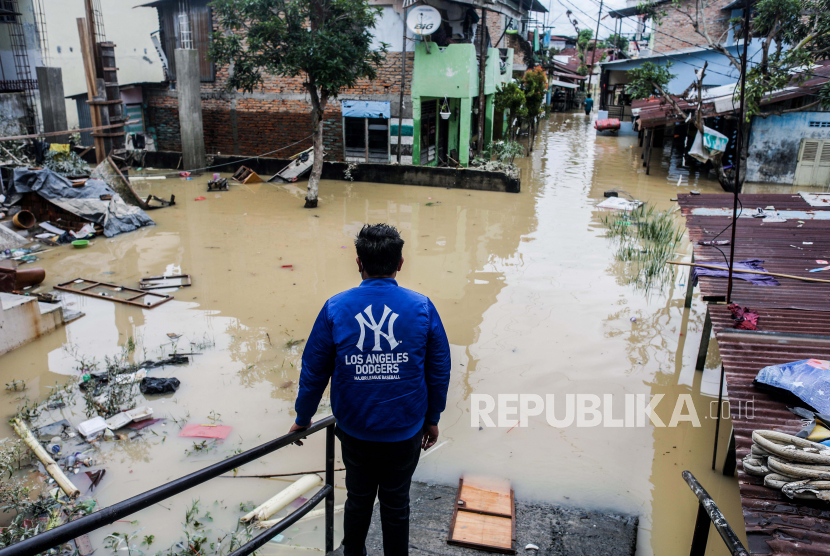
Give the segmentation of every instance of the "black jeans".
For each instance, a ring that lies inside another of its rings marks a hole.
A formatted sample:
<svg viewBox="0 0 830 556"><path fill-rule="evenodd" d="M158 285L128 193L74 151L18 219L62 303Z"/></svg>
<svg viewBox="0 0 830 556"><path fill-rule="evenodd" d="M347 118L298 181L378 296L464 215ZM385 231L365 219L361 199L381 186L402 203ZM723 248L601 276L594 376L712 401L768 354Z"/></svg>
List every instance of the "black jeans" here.
<svg viewBox="0 0 830 556"><path fill-rule="evenodd" d="M384 556L407 556L409 541L410 489L411 479L419 460L422 431L409 439L396 442L376 442L357 439L336 428L336 434L341 442L342 457L346 470L347 501L345 505L344 526L344 556L362 556L366 553L365 543L372 516L375 497L379 497L384 552Z"/></svg>

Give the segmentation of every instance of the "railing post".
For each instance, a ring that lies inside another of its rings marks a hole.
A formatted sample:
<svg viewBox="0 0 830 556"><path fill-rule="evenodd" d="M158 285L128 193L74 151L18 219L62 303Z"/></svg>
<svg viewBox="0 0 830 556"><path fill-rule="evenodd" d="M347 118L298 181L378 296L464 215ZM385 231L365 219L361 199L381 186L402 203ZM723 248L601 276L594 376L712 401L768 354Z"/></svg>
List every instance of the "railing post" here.
<svg viewBox="0 0 830 556"><path fill-rule="evenodd" d="M335 452L335 425L329 425L326 430L326 452L325 483L333 488L326 497L325 504L325 550L327 554L333 552L334 548L334 505L335 501L334 492L334 474Z"/></svg>
<svg viewBox="0 0 830 556"><path fill-rule="evenodd" d="M704 556L707 545L710 526L710 518L702 502L699 502L698 510L695 525L691 547L690 556Z"/></svg>

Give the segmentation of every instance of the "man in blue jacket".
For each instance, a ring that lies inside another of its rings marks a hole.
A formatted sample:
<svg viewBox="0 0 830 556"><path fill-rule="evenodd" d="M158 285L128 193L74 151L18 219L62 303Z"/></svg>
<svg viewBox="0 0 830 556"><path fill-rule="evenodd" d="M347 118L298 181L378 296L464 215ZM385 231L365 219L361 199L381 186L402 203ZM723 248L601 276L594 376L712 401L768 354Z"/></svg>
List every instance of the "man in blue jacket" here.
<svg viewBox="0 0 830 556"><path fill-rule="evenodd" d="M445 407L451 367L449 344L438 313L428 297L398 286L395 278L403 263L402 250L404 242L395 228L385 224L365 225L356 238L357 265L363 281L360 286L333 296L325 304L318 316L304 350L298 395L295 407L297 417L291 432L307 429L326 387L331 379L331 404L346 471L347 502L345 506L343 547L345 556L363 556L375 498L379 498L385 556L406 556L408 552L410 483L419 459L419 452L434 445L439 434L438 420Z"/></svg>

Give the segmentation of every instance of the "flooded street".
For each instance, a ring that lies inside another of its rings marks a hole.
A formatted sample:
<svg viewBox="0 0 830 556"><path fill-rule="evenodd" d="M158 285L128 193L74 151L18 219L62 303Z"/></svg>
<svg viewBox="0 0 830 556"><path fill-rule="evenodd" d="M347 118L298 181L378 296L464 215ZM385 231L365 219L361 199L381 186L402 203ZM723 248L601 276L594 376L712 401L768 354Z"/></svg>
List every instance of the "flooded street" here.
<svg viewBox="0 0 830 556"><path fill-rule="evenodd" d="M54 384L80 374L71 351L102 363L132 337L137 344L136 361L177 353L197 352L189 365L150 371L151 376L176 376L182 383L178 392L146 401L165 422L145 429L132 441L99 442L101 453L95 456L107 473L94 496L100 506L110 505L287 432L292 423L302 349L317 314L327 298L359 283L352 239L364 223L387 222L399 228L406 243L399 284L430 296L441 315L453 350L452 380L437 447L422 457L415 479L453 485L463 473L510 479L518 498L640 515L638 555L686 553L690 546L698 502L680 476L687 468L699 479L743 538L743 527L736 480L711 471L712 445L719 373L717 346L712 341L705 373L693 370L706 306L696 298L691 311L683 309L687 271L680 271L665 289L644 293L628 283L627 265L614 260L615 249L595 207L606 190L619 189L664 211L677 205L671 199L688 190L722 193L718 182L698 179L669 158L669 143L646 177L635 137L598 137L583 114L558 114L542 124L533 155L516 161L522 169L522 193L515 194L335 181L321 181L319 209L303 211L304 184L232 184L230 192L205 192L207 177L135 182L140 195L176 196L177 205L150 213L158 225L109 239L99 236L88 250L58 247L40 257L48 287L80 277L134 287L140 278L178 269L193 276L193 286L175 291L173 300L151 310L66 294L68 308L85 312L86 316L0 358L3 382L25 379L30 399L44 399ZM551 427L542 415L531 417L528 427L471 427L472 394L552 394L563 401L565 394L613 395L615 417L622 417L625 394L665 395L656 412L668 424L679 394L690 394L703 426L682 422L675 428ZM219 478L134 516L138 523L118 522L92 538L96 546L111 531L156 536L150 554L180 539L185 510L196 498L213 519L211 538L234 528L244 502L261 503L288 484L285 479ZM316 434L303 447L291 446L238 470L239 475L290 473L324 469L324 434ZM192 454L194 439L179 438L177 421L232 426L231 436L205 453ZM264 554L297 553L284 545L323 548L322 518L289 528L282 543L268 543ZM81 395L75 405L43 417L44 422L67 417L75 426L85 419ZM2 393L3 416L13 416L20 392ZM709 554L728 553L712 531ZM720 461L728 439L729 421L721 429ZM345 500L342 473L338 473L337 505ZM3 418L0 437L15 435ZM342 535L342 514L336 517L337 543ZM684 243L679 255L690 256L691 247Z"/></svg>

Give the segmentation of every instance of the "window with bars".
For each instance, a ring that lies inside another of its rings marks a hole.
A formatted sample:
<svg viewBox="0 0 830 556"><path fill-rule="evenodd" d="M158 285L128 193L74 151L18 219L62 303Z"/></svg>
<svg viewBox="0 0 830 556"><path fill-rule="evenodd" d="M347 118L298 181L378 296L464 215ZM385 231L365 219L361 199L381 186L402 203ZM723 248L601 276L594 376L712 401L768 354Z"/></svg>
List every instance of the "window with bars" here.
<svg viewBox="0 0 830 556"><path fill-rule="evenodd" d="M208 53L213 22L212 17L212 11L209 4L213 0L189 0L187 9L183 10L177 0L169 0L157 6L159 16L161 45L168 60L169 68L169 79L176 80L175 52L176 48L185 48L190 47L198 51L200 71L200 81L205 82L213 82L215 78L215 67L208 57Z"/></svg>
<svg viewBox="0 0 830 556"><path fill-rule="evenodd" d="M15 0L0 0L0 7L4 11L13 12L17 12L17 6ZM0 15L0 23L14 23L18 20L16 15Z"/></svg>
<svg viewBox="0 0 830 556"><path fill-rule="evenodd" d="M814 127L823 128L830 127L830 121L809 121L809 127Z"/></svg>

